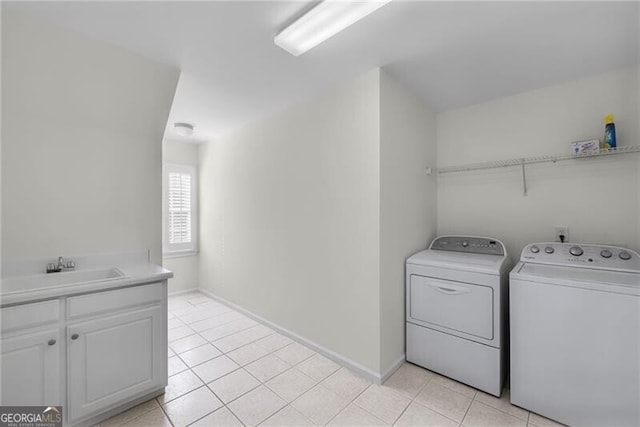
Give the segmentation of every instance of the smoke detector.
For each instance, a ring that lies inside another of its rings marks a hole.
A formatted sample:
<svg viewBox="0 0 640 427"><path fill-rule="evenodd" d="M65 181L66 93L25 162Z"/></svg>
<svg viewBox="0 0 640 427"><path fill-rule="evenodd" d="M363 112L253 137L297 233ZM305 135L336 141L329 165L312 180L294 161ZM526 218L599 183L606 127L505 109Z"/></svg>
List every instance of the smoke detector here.
<svg viewBox="0 0 640 427"><path fill-rule="evenodd" d="M190 136L193 134L194 130L194 125L188 123L182 122L177 122L175 123L174 124L174 129L177 134L183 136Z"/></svg>

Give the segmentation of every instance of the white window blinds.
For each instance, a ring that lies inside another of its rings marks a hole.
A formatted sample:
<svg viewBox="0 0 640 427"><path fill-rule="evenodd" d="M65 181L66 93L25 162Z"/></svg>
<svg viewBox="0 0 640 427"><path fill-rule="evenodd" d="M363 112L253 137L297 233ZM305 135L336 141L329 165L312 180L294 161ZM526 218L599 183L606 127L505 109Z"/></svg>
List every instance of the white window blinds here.
<svg viewBox="0 0 640 427"><path fill-rule="evenodd" d="M192 219L191 196L191 174L177 173L169 173L169 198L168 211L169 215L168 220L168 236L169 244L191 243L192 239Z"/></svg>
<svg viewBox="0 0 640 427"><path fill-rule="evenodd" d="M164 168L163 201L163 251L165 255L179 255L197 251L197 225L196 172L194 166L184 165L166 164Z"/></svg>

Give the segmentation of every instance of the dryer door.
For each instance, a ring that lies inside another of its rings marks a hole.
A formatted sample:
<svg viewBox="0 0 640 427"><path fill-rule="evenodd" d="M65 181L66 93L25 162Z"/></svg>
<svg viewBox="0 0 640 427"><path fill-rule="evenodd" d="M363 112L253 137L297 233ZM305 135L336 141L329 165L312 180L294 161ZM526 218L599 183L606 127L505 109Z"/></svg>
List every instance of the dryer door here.
<svg viewBox="0 0 640 427"><path fill-rule="evenodd" d="M438 279L417 275L410 275L409 316L415 323L425 326L435 326L442 330L443 328L489 340L494 339L494 307L493 288L486 286Z"/></svg>

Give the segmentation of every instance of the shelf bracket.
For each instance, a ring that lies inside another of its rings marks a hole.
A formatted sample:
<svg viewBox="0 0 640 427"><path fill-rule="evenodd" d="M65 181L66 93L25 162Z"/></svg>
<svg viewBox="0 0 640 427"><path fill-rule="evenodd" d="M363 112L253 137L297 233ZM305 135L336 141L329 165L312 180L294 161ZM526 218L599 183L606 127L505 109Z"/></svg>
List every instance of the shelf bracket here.
<svg viewBox="0 0 640 427"><path fill-rule="evenodd" d="M521 160L522 175L523 185L523 196L527 196L527 188L526 173L526 169L525 164L526 166L525 160L523 157Z"/></svg>

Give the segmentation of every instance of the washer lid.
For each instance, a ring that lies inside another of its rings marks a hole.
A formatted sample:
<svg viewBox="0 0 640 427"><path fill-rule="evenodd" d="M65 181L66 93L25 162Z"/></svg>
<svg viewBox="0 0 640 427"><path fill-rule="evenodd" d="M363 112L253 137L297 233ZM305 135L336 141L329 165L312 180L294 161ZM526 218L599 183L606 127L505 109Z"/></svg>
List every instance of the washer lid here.
<svg viewBox="0 0 640 427"><path fill-rule="evenodd" d="M512 278L527 280L545 283L580 287L582 285L591 289L597 289L605 291L609 290L613 291L612 286L619 287L624 287L640 291L640 273L634 273L630 272L574 267L527 263L519 263L512 271Z"/></svg>
<svg viewBox="0 0 640 427"><path fill-rule="evenodd" d="M427 266L492 274L499 274L508 268L508 258L504 255L500 256L469 253L443 251L428 249L411 256L407 261L407 264Z"/></svg>

